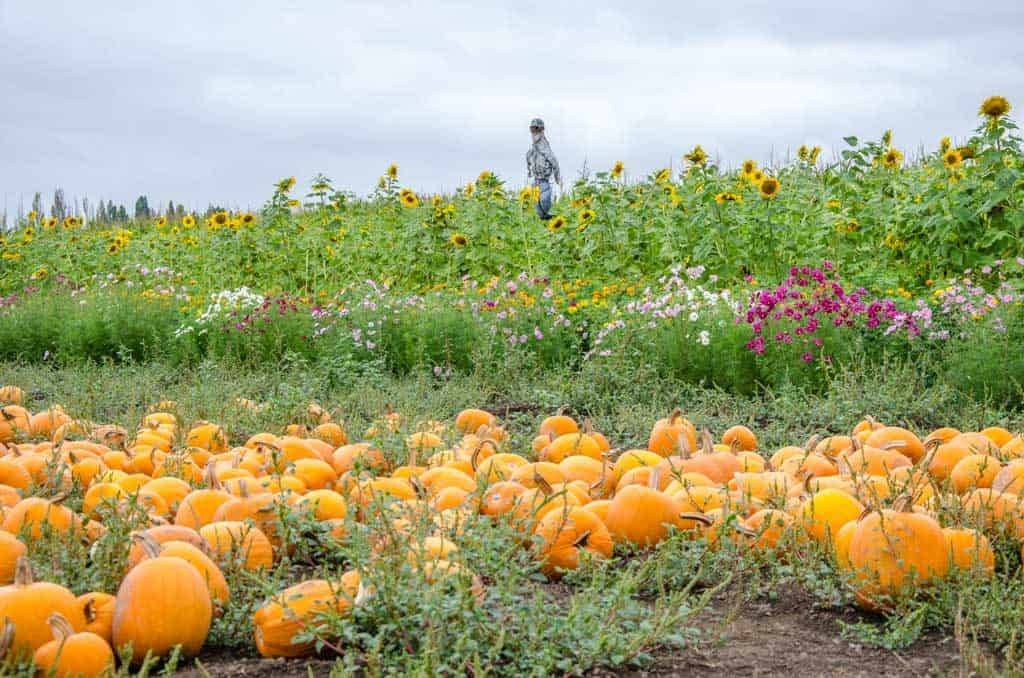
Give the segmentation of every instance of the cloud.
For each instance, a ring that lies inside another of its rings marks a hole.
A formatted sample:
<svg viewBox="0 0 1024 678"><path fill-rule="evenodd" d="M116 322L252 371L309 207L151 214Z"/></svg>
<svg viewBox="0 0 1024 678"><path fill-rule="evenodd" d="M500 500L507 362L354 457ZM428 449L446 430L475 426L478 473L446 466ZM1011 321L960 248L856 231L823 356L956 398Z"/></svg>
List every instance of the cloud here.
<svg viewBox="0 0 1024 678"><path fill-rule="evenodd" d="M366 193L388 162L399 162L403 181L421 190L451 189L489 167L515 184L525 181L526 122L541 115L568 179L584 164L597 169L622 158L635 174L676 162L696 142L730 165L750 156L764 163L805 142L836 148L847 133L873 137L892 127L898 145L911 151L946 134L965 136L975 126L978 101L997 91L1024 105L1024 10L1013 0L980 4L863 1L859 3L733 2L726 6L636 1L628 4L476 3L199 2L7 3L0 5L0 63L4 64L5 105L0 108L0 182L9 202L61 185L69 194L131 202L142 192L155 204L259 206L279 176L325 173L343 188Z"/></svg>

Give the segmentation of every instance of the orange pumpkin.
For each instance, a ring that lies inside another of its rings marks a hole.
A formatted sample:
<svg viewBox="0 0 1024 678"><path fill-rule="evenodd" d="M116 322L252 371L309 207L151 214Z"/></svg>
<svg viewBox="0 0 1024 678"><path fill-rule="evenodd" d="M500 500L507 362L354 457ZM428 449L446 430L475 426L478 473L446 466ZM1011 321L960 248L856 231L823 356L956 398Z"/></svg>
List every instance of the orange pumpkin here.
<svg viewBox="0 0 1024 678"><path fill-rule="evenodd" d="M14 581L18 560L26 554L27 548L15 535L5 531L0 531L0 585L7 585Z"/></svg>
<svg viewBox="0 0 1024 678"><path fill-rule="evenodd" d="M139 663L149 652L158 657L166 656L175 646L180 645L182 655L189 658L199 653L206 639L212 620L213 609L207 584L193 565L179 558L162 556L142 561L126 575L118 590L112 626L113 645L119 649L130 643L132 647L132 663Z"/></svg>
<svg viewBox="0 0 1024 678"><path fill-rule="evenodd" d="M85 620L84 631L95 633L109 643L112 643L112 629L114 610L116 602L116 596L101 592L89 592L78 597L77 601L82 609Z"/></svg>
<svg viewBox="0 0 1024 678"><path fill-rule="evenodd" d="M285 657L300 657L312 654L315 649L315 642L296 642L294 638L314 623L317 614L330 611L344 615L350 612L360 592L360 574L356 571L348 571L337 584L322 580L309 580L287 588L257 610L253 617L256 647L261 655L268 658Z"/></svg>
<svg viewBox="0 0 1024 678"><path fill-rule="evenodd" d="M258 528L236 521L217 521L200 528L200 535L209 543L212 550L219 559L240 562L245 569L253 571L272 567L274 559L272 544L264 533Z"/></svg>
<svg viewBox="0 0 1024 678"><path fill-rule="evenodd" d="M67 619L58 613L52 613L47 620L54 638L35 651L34 662L41 674L58 678L72 677L85 678L95 678L114 669L114 654L107 641L98 635L87 631L76 632Z"/></svg>
<svg viewBox="0 0 1024 678"><path fill-rule="evenodd" d="M564 571L573 570L579 567L581 551L585 551L600 559L606 559L611 556L613 549L613 542L606 526L596 515L582 508L573 507L564 512L559 511L547 513L537 524L535 532L542 540L538 555L541 562L541 569L549 578L556 579L560 578Z"/></svg>
<svg viewBox="0 0 1024 678"><path fill-rule="evenodd" d="M17 562L14 583L0 588L0 619L7 618L13 622L15 629L11 647L15 653L33 652L53 638L47 622L48 617L53 613L59 613L69 620L73 629L80 630L85 627L85 618L74 595L64 587L48 582L33 582L31 566L26 556L22 556Z"/></svg>

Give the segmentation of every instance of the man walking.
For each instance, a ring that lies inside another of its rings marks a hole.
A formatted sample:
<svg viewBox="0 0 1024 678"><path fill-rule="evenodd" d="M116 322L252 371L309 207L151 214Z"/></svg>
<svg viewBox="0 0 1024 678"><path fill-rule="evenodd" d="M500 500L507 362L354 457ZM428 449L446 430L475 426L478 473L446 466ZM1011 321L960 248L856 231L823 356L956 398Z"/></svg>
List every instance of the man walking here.
<svg viewBox="0 0 1024 678"><path fill-rule="evenodd" d="M537 205L538 216L545 221L551 218L550 211L552 203L552 189L550 181L552 177L561 190L562 184L558 163L544 134L544 121L536 117L530 124L530 131L533 143L526 156L526 160L529 177L533 178L535 186L539 187L539 199Z"/></svg>

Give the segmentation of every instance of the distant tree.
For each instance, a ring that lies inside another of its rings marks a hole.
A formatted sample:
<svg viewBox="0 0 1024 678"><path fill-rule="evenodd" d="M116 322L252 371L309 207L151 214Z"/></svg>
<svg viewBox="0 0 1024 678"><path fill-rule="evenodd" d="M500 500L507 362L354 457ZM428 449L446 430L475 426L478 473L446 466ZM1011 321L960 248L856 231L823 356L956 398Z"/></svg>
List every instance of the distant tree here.
<svg viewBox="0 0 1024 678"><path fill-rule="evenodd" d="M185 207L179 203L176 207L175 214L178 219L184 218L185 214Z"/></svg>
<svg viewBox="0 0 1024 678"><path fill-rule="evenodd" d="M90 206L89 201L87 197L82 199L82 214L85 219L90 219Z"/></svg>
<svg viewBox="0 0 1024 678"><path fill-rule="evenodd" d="M117 207L117 219L123 222L127 221L128 217L127 214L127 210L123 204Z"/></svg>
<svg viewBox="0 0 1024 678"><path fill-rule="evenodd" d="M165 214L165 215L169 220L175 216L174 205L173 201L169 201Z"/></svg>
<svg viewBox="0 0 1024 678"><path fill-rule="evenodd" d="M57 188L54 193L53 204L51 208L51 215L61 221L67 216L68 216L64 193L61 188Z"/></svg>
<svg viewBox="0 0 1024 678"><path fill-rule="evenodd" d="M100 222L107 221L106 208L105 202L101 199L97 207L96 211L95 220Z"/></svg>
<svg viewBox="0 0 1024 678"><path fill-rule="evenodd" d="M45 213L45 209L43 205L43 201L40 192L36 192L33 199L32 204L32 211L36 212L37 218L41 219Z"/></svg>
<svg viewBox="0 0 1024 678"><path fill-rule="evenodd" d="M148 198L143 194L136 199L134 217L136 220L149 218L151 214L148 202Z"/></svg>

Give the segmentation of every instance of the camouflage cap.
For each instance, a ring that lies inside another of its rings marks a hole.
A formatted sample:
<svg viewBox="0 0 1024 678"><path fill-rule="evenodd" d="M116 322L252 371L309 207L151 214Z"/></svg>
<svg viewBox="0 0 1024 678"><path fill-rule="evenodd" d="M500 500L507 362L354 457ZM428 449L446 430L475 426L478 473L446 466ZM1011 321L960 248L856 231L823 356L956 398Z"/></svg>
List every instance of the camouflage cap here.
<svg viewBox="0 0 1024 678"><path fill-rule="evenodd" d="M530 123L530 127L532 128L534 127L543 128L545 127L543 119L538 118L534 118Z"/></svg>

